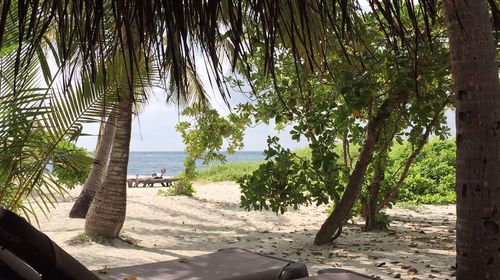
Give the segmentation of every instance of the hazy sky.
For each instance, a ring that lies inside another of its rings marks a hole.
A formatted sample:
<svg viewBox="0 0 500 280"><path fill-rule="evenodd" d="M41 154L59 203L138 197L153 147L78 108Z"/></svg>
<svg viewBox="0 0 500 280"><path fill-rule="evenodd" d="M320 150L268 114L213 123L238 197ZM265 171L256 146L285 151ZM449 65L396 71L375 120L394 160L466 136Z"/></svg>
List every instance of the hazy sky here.
<svg viewBox="0 0 500 280"><path fill-rule="evenodd" d="M185 148L180 136L175 127L179 120L178 111L175 106L167 106L162 98L158 96L154 100L139 117L134 118L132 129L131 147L131 151L181 151ZM259 125L254 128L247 129L244 141L246 151L261 151L265 149L267 145L267 135L279 135L281 139L281 145L292 149L307 146L307 142L303 141L299 142L290 139L289 130L286 130L279 133L275 131L273 125ZM90 151L94 150L96 142L96 136L81 136L77 144L84 147ZM449 127L455 132L454 112L449 110L446 114ZM96 135L98 131L98 125L85 125L84 132ZM223 113L229 111L219 101L217 106Z"/></svg>
<svg viewBox="0 0 500 280"><path fill-rule="evenodd" d="M183 151L184 147L181 136L175 129L180 117L178 107L166 104L165 99L162 95L158 94L152 98L150 103L143 112L133 119L131 143L130 147L131 151ZM307 142L303 141L299 142L290 139L289 132L289 128L280 132L274 131L274 124L270 125L263 124L246 130L244 141L246 151L262 151L267 147L267 135L276 135L281 136L281 144L285 147L293 149L307 146ZM84 147L90 151L95 150L96 141L98 130L98 125L84 125L84 133L92 134L94 136L81 136L77 144ZM216 108L223 114L227 114L230 111L220 98L212 98L212 105ZM246 99L240 94L233 93L231 102L233 105Z"/></svg>

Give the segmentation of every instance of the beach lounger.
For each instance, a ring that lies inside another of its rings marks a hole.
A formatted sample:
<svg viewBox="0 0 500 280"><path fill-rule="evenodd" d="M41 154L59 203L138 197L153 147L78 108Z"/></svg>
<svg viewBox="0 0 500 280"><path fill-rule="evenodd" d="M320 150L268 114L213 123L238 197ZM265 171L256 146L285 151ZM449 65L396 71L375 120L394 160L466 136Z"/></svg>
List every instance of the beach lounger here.
<svg viewBox="0 0 500 280"><path fill-rule="evenodd" d="M318 271L318 275L303 278L297 279L300 280L375 280L376 278L359 273L343 269L326 269Z"/></svg>
<svg viewBox="0 0 500 280"><path fill-rule="evenodd" d="M108 274L102 274L90 271L56 244L47 236L33 227L24 219L8 210L0 209L0 279L16 280L20 279L29 280L100 280L124 279L129 276L134 276L140 280L154 280L158 279L167 280L193 280L197 279L216 280L291 280L308 276L307 269L304 264L279 259L254 253L240 249L224 249L214 253L190 258L141 265L116 268L110 268Z"/></svg>
<svg viewBox="0 0 500 280"><path fill-rule="evenodd" d="M133 178L127 179L127 183L128 187L132 188L133 187L140 187L140 184L142 184L142 187L152 187L156 184L160 184L163 187L168 187L172 186L173 183L179 179L175 178L153 178L145 177L147 178L142 178L138 177L140 178Z"/></svg>
<svg viewBox="0 0 500 280"><path fill-rule="evenodd" d="M256 280L263 279L282 280L295 279L307 276L308 274L306 266L301 263L292 262L250 252L246 250L234 248L235 249L223 249L215 253L177 260L110 269L109 273L104 275L98 275L102 280L121 280L132 275L138 279L159 280L191 279L222 280Z"/></svg>

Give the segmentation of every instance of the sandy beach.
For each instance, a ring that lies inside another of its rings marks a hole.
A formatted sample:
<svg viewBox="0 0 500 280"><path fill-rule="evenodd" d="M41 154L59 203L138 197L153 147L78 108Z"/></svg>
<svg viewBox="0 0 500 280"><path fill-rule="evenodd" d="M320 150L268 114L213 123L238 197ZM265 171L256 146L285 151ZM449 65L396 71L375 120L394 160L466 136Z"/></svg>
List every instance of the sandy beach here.
<svg viewBox="0 0 500 280"><path fill-rule="evenodd" d="M170 197L156 195L159 188L128 188L127 217L122 231L124 239L101 244L93 242L82 244L73 240L83 232L84 220L67 218L73 202L72 197L67 197L52 210L48 219L40 217L40 229L90 269L132 265L192 256L213 252L221 248L238 247L304 263L308 266L311 274L320 269L336 267L344 268L386 279L454 279L455 251L455 206L423 206L416 211L398 208L387 210L392 220L389 231L379 232L362 232L361 227L362 221L358 220L344 229L344 233L333 244L321 247L312 245L315 234L326 217L326 207L306 207L280 215L269 212L247 211L239 207L240 194L238 185L233 182L196 184L197 191L193 199L184 196ZM71 191L72 196L78 195L78 189Z"/></svg>

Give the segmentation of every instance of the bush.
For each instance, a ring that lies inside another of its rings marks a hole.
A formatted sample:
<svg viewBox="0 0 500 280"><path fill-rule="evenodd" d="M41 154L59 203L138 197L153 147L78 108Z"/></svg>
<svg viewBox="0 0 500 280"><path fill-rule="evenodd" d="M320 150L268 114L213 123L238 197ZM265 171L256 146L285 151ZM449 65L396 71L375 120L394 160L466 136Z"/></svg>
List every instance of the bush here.
<svg viewBox="0 0 500 280"><path fill-rule="evenodd" d="M246 175L252 174L253 171L257 170L259 166L263 162L241 162L229 163L211 166L207 167L208 168L198 170L195 179L198 180L209 181L213 182L218 181L235 181L242 177Z"/></svg>
<svg viewBox="0 0 500 280"><path fill-rule="evenodd" d="M58 179L59 183L66 185L69 189L73 189L76 185L83 184L88 176L93 159L86 149L78 147L71 143L66 141L61 141L56 147L54 151L53 162L53 173Z"/></svg>
<svg viewBox="0 0 500 280"><path fill-rule="evenodd" d="M451 204L456 202L455 189L455 171L456 149L455 142L451 140L446 140L432 139L423 149L415 160L401 189L399 197L399 201L416 203L433 204ZM397 147L390 155L394 162L400 163L406 159L410 149L408 142ZM398 164L393 168L398 168ZM395 184L395 182L390 183Z"/></svg>

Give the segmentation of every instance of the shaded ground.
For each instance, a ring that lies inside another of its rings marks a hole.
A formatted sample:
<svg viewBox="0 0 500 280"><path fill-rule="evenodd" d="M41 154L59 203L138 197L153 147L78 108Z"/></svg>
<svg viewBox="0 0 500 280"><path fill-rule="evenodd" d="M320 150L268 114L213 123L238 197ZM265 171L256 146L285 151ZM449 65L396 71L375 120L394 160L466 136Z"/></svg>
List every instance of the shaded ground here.
<svg viewBox="0 0 500 280"><path fill-rule="evenodd" d="M454 279L455 238L454 234L455 222L455 206L423 206L418 212L397 208L387 211L392 219L390 230L386 232L362 232L359 225L350 225L345 228L344 234L331 245L319 247L312 245L314 235L325 218L325 207L306 207L279 216L270 212L248 212L239 208L239 189L233 182L222 182L196 186L197 193L195 198L179 197L164 197L156 195L157 189L129 189L127 218L122 232L133 244L122 241L114 241L105 245L94 243L83 246L71 244L71 240L83 231L84 221L66 218L73 202L62 202L52 211L49 221L41 219L41 229L90 269L138 264L209 253L225 247L239 247L305 263L312 273L322 268L341 267L387 279L429 279Z"/></svg>

